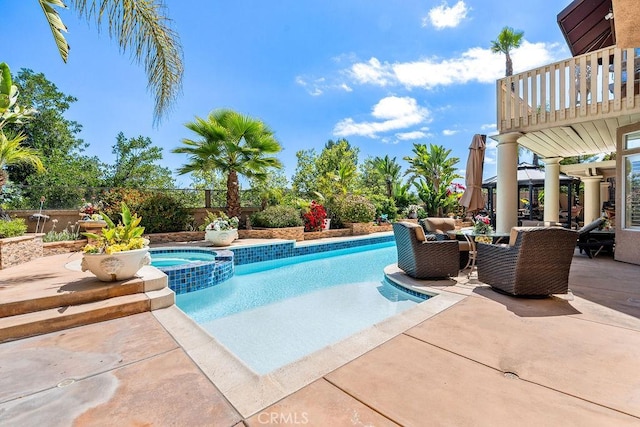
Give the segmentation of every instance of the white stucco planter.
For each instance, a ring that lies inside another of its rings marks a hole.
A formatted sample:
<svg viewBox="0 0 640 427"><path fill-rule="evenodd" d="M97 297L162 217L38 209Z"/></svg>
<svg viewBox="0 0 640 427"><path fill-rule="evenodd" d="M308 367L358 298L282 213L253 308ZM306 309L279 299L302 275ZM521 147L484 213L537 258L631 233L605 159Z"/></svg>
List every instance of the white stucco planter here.
<svg viewBox="0 0 640 427"><path fill-rule="evenodd" d="M149 265L151 261L149 253L149 248L143 248L134 250L112 253L114 254L95 254L85 253L83 257L81 267L83 271L89 271L95 275L100 281L113 281L126 280L135 277L137 271L145 265Z"/></svg>
<svg viewBox="0 0 640 427"><path fill-rule="evenodd" d="M205 240L211 242L215 246L229 246L232 242L238 238L238 229L231 229L229 230L205 230Z"/></svg>

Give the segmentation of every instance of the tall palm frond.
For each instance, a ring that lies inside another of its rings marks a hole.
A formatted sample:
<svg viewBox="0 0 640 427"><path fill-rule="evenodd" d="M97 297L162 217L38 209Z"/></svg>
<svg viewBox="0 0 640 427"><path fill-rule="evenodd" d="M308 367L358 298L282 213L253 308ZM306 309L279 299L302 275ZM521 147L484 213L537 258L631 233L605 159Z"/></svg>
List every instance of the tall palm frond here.
<svg viewBox="0 0 640 427"><path fill-rule="evenodd" d="M136 63L144 65L148 80L148 86L154 95L155 104L154 113L154 123L157 124L168 111L176 99L181 90L183 70L182 57L182 50L177 33L170 26L171 21L165 15L165 6L162 0L69 0L73 8L77 10L78 14L88 20L94 20L99 30L106 24L110 38L115 38L123 51L131 49L131 53ZM42 8L63 61L67 62L69 47L63 34L67 29L54 7L66 7L62 0L37 0Z"/></svg>

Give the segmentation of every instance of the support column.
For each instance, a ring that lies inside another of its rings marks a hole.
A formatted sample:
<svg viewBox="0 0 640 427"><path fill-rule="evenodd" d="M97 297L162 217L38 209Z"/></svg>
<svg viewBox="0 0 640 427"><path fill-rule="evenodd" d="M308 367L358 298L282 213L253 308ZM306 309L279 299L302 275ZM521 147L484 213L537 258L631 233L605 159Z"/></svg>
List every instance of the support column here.
<svg viewBox="0 0 640 427"><path fill-rule="evenodd" d="M610 183L607 181L602 181L604 182L600 182L600 205L602 208L602 204L606 202L609 202L609 189Z"/></svg>
<svg viewBox="0 0 640 427"><path fill-rule="evenodd" d="M510 133L496 136L498 140L497 153L497 183L496 190L497 194L496 203L496 231L502 233L508 233L513 226L517 226L518 204L518 189L517 174L518 148L517 139L522 135L519 133Z"/></svg>
<svg viewBox="0 0 640 427"><path fill-rule="evenodd" d="M584 208L583 212L584 222L586 224L600 217L602 206L600 202L600 183L603 176L589 176L580 178L584 184Z"/></svg>
<svg viewBox="0 0 640 427"><path fill-rule="evenodd" d="M545 164L544 202L544 222L558 223L559 219L559 214L560 176L560 167L559 162L563 159L559 157L555 157L553 158L549 158L541 159Z"/></svg>

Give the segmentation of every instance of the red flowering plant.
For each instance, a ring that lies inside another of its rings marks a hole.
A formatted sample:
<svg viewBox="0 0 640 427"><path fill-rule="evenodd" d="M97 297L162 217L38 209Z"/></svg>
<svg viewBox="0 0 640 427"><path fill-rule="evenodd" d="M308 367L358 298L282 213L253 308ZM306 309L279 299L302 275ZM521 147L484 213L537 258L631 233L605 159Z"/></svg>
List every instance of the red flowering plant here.
<svg viewBox="0 0 640 427"><path fill-rule="evenodd" d="M474 221L474 227L473 227L475 234L490 234L493 230L491 226L491 222L489 216L476 215Z"/></svg>
<svg viewBox="0 0 640 427"><path fill-rule="evenodd" d="M326 211L322 205L312 200L308 211L301 216L303 216L305 231L321 231L323 228L325 218L326 220L327 215Z"/></svg>

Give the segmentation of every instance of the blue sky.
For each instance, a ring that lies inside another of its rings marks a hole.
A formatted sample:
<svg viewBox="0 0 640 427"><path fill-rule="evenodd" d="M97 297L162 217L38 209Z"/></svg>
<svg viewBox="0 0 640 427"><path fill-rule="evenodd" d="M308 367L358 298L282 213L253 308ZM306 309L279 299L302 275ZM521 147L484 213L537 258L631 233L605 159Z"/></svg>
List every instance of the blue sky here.
<svg viewBox="0 0 640 427"><path fill-rule="evenodd" d="M4 44L0 57L16 73L21 67L44 73L61 91L79 98L66 115L84 126L80 137L90 144L90 152L111 163L111 148L120 130L128 137L145 136L164 149L163 165L175 170L187 160L184 156L170 153L186 137L193 137L183 124L216 108L230 108L264 121L273 129L284 150L279 155L289 179L295 171L297 150L315 148L318 153L329 139L345 138L360 149L360 162L370 156L408 157L415 143L444 145L460 158L459 171L463 174L473 133L495 134L495 80L504 75L504 55L490 53L490 43L506 24L525 33L523 46L512 54L516 73L571 56L556 22L556 16L570 1L545 0L517 3L510 0L419 1L409 0L289 0L186 1L166 0L169 15L183 45L185 73L182 92L173 110L157 127L153 126L153 98L146 88L145 71L103 33L68 10L59 11L70 32L66 36L71 48L67 65L61 61L37 0L9 0L2 2ZM495 176L495 143L490 143L486 154L485 177ZM189 177L179 177L180 183L188 187Z"/></svg>

